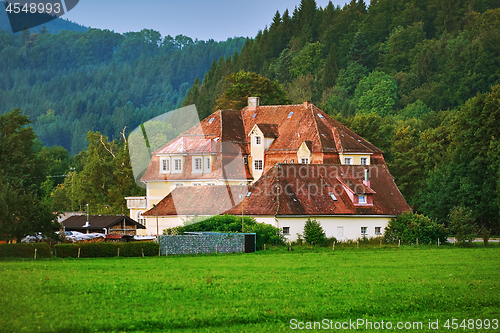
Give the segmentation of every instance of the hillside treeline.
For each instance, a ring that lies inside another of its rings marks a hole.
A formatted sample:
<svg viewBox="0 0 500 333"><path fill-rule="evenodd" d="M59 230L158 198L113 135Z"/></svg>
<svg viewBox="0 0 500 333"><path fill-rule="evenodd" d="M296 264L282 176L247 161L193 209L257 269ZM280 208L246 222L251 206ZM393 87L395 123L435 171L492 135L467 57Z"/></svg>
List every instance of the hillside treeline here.
<svg viewBox="0 0 500 333"><path fill-rule="evenodd" d="M373 0L368 8L363 1L352 1L342 8L330 4L320 9L314 0L303 0L293 11L277 12L272 23L245 44L240 54L213 64L202 81L196 81L189 91L183 105L195 104L203 116L210 114L223 91L231 84L229 75L241 71L254 72L280 83L293 104L309 100L382 149L391 172L408 202L418 211L447 224L451 212L460 212L464 219L474 218L478 232L489 228L499 232L500 177L498 160L500 156L499 144L500 42L500 10L498 1L431 0Z"/></svg>
<svg viewBox="0 0 500 333"><path fill-rule="evenodd" d="M27 30L16 34L0 31L0 114L19 107L32 121L36 134L45 146L61 145L75 155L87 147L87 134L89 130L101 132L111 138L117 138L125 126L131 130L143 122L179 106L196 77L201 76L208 70L213 60L230 56L241 49L246 39L236 38L222 42L193 40L183 35L162 37L157 31L149 30L120 34L105 30L91 29L85 32L65 31L54 35L48 28L39 33L32 33Z"/></svg>

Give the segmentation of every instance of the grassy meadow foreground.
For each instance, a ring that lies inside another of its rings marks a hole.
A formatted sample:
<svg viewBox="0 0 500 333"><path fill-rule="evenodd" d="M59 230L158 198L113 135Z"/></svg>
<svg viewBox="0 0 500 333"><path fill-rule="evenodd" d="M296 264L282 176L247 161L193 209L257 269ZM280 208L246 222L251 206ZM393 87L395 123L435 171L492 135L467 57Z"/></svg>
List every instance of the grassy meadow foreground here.
<svg viewBox="0 0 500 333"><path fill-rule="evenodd" d="M239 332L291 331L290 321L304 322L328 320L342 322L359 319L375 322L423 322L423 329L406 331L472 331L447 329L442 327L447 319L482 319L500 319L500 246L493 246L462 249L451 246L368 249L349 249L330 251L267 251L254 254L133 258L77 259L54 259L0 262L0 332L164 332L168 331ZM428 321L439 321L439 330L429 330ZM487 332L495 331L491 325Z"/></svg>

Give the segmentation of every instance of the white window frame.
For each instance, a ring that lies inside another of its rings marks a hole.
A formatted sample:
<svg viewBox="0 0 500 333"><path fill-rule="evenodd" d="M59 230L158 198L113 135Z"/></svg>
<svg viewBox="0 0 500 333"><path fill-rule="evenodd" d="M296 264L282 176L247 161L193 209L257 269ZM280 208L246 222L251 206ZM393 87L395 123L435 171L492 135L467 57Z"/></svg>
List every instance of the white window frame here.
<svg viewBox="0 0 500 333"><path fill-rule="evenodd" d="M184 183L174 183L174 189L179 187L183 187L184 185Z"/></svg>
<svg viewBox="0 0 500 333"><path fill-rule="evenodd" d="M169 173L170 171L170 159L168 158L161 158L160 161L160 173Z"/></svg>
<svg viewBox="0 0 500 333"><path fill-rule="evenodd" d="M173 169L172 173L182 173L183 164L182 162L182 158L174 158L172 159ZM179 162L179 168L177 168L177 162Z"/></svg>
<svg viewBox="0 0 500 333"><path fill-rule="evenodd" d="M263 160L256 160L258 159L254 160L254 171L263 171Z"/></svg>
<svg viewBox="0 0 500 333"><path fill-rule="evenodd" d="M205 167L206 172L211 173L212 171L211 158L210 156L206 156L205 159L204 167Z"/></svg>
<svg viewBox="0 0 500 333"><path fill-rule="evenodd" d="M207 182L206 185L209 186L214 186L217 184L214 182Z"/></svg>
<svg viewBox="0 0 500 333"><path fill-rule="evenodd" d="M345 157L344 160L344 164L347 165L352 165L352 157Z"/></svg>
<svg viewBox="0 0 500 333"><path fill-rule="evenodd" d="M259 146L262 145L262 137L259 135L255 135L254 139L255 145Z"/></svg>
<svg viewBox="0 0 500 333"><path fill-rule="evenodd" d="M367 196L365 195L358 195L358 203L361 204L367 204Z"/></svg>
<svg viewBox="0 0 500 333"><path fill-rule="evenodd" d="M366 157L361 157L360 160L360 164L363 165L368 165L368 158Z"/></svg>
<svg viewBox="0 0 500 333"><path fill-rule="evenodd" d="M283 235L290 235L290 227L282 227L282 231Z"/></svg>
<svg viewBox="0 0 500 333"><path fill-rule="evenodd" d="M366 227L361 227L361 235L365 235L369 234L367 232L368 228Z"/></svg>
<svg viewBox="0 0 500 333"><path fill-rule="evenodd" d="M202 183L198 182L194 182L193 181L192 186L202 186Z"/></svg>
<svg viewBox="0 0 500 333"><path fill-rule="evenodd" d="M381 228L382 227L375 227L375 234L378 235L382 235ZM377 230L378 228L378 232Z"/></svg>
<svg viewBox="0 0 500 333"><path fill-rule="evenodd" d="M309 164L309 158L301 158L301 164Z"/></svg>
<svg viewBox="0 0 500 333"><path fill-rule="evenodd" d="M203 171L203 159L200 157L193 157L192 160L193 166L192 164L193 172L194 173L202 173ZM199 163L199 165L196 164Z"/></svg>

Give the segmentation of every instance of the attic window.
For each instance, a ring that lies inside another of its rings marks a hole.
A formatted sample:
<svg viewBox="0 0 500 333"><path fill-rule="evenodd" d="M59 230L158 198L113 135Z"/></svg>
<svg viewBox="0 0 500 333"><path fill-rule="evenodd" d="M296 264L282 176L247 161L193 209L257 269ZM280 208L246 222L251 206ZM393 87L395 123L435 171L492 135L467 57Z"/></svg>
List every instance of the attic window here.
<svg viewBox="0 0 500 333"><path fill-rule="evenodd" d="M247 197L250 197L252 193L253 192L248 192L247 195Z"/></svg>
<svg viewBox="0 0 500 333"><path fill-rule="evenodd" d="M257 114L255 112L252 117L253 118L255 118Z"/></svg>
<svg viewBox="0 0 500 333"><path fill-rule="evenodd" d="M365 204L367 203L366 196L364 195L360 195L358 196L359 200L359 204Z"/></svg>
<svg viewBox="0 0 500 333"><path fill-rule="evenodd" d="M333 201L337 201L337 199L334 193L329 193L329 194L331 197Z"/></svg>
<svg viewBox="0 0 500 333"><path fill-rule="evenodd" d="M288 114L288 118L291 118L294 112L293 111Z"/></svg>
<svg viewBox="0 0 500 333"><path fill-rule="evenodd" d="M216 119L212 117L211 119L210 117L209 124L210 124Z"/></svg>
<svg viewBox="0 0 500 333"><path fill-rule="evenodd" d="M317 114L320 119L324 119L323 115L319 113Z"/></svg>

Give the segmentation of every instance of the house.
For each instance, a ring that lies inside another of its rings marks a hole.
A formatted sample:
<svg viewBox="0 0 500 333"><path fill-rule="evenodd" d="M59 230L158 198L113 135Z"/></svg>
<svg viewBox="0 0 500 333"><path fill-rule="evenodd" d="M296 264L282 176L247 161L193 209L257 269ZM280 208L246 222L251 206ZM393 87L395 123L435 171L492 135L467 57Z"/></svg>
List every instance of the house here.
<svg viewBox="0 0 500 333"><path fill-rule="evenodd" d="M409 209L387 168L382 151L337 121L309 102L293 105L259 106L259 98L251 97L247 107L241 110L219 110L155 152L142 179L147 189L147 197L127 198L132 217L139 213L148 233L156 233L156 217L161 227L179 225L183 220L194 216L228 213L254 216L258 221L269 223L281 228L292 241L303 231L303 224L308 217L320 220L329 237L334 236L341 239L353 239L364 236L375 236L382 233L390 218L396 216Z"/></svg>
<svg viewBox="0 0 500 333"><path fill-rule="evenodd" d="M72 216L62 221L65 231L76 231L86 233L103 233L107 235L136 235L138 230L146 228L143 225L124 215L89 215L87 220L87 215L80 215L76 216Z"/></svg>

